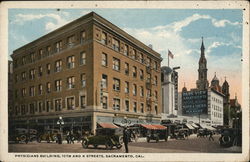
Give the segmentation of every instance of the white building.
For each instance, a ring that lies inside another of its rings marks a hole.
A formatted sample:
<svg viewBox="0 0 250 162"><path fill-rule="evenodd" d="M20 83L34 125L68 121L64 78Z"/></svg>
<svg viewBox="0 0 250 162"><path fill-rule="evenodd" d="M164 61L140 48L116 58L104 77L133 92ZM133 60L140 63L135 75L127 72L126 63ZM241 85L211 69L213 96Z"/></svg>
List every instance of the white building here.
<svg viewBox="0 0 250 162"><path fill-rule="evenodd" d="M162 74L161 74L162 92L162 113L165 114L172 114L177 115L177 110L175 110L175 87L174 78L172 74L173 74L173 70L169 67L165 66L161 68Z"/></svg>
<svg viewBox="0 0 250 162"><path fill-rule="evenodd" d="M209 88L208 91L208 114L209 118L211 121L211 125L223 125L223 94L222 94L219 92L213 90Z"/></svg>

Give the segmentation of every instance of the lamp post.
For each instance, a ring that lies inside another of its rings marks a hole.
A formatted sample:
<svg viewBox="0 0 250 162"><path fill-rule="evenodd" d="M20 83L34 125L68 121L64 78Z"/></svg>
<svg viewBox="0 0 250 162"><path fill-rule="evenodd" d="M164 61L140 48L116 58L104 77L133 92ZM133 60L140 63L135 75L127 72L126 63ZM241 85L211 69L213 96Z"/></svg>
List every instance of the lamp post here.
<svg viewBox="0 0 250 162"><path fill-rule="evenodd" d="M58 134L58 144L62 144L62 136L63 134L62 129L62 125L64 125L64 122L61 116L59 116L59 121L58 119L57 123L59 126L60 134Z"/></svg>

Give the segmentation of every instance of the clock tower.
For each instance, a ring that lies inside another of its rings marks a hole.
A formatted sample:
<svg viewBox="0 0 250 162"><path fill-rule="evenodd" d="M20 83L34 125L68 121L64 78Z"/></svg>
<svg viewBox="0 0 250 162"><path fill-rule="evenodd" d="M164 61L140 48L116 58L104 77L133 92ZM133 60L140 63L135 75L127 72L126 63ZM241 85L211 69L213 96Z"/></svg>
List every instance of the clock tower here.
<svg viewBox="0 0 250 162"><path fill-rule="evenodd" d="M202 42L200 50L201 50L201 55L199 61L198 77L198 80L196 81L197 89L200 90L204 90L208 89L209 84L207 78L207 62L205 56L205 49L203 41L203 36L202 38Z"/></svg>

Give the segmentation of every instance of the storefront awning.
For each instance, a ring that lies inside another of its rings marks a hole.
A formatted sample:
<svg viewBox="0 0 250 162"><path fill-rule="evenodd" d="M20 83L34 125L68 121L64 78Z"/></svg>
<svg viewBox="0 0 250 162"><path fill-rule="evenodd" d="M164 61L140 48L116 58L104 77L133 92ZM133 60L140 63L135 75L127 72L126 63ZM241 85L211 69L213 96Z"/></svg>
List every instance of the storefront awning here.
<svg viewBox="0 0 250 162"><path fill-rule="evenodd" d="M205 128L209 130L216 130L216 129L210 126L205 125L201 124L201 127L205 129Z"/></svg>
<svg viewBox="0 0 250 162"><path fill-rule="evenodd" d="M145 127L143 128L152 129L167 129L167 127L160 125L153 124L155 125L147 124L141 124L141 126Z"/></svg>
<svg viewBox="0 0 250 162"><path fill-rule="evenodd" d="M194 123L190 124L195 128L199 128L199 126L198 126Z"/></svg>
<svg viewBox="0 0 250 162"><path fill-rule="evenodd" d="M166 129L168 128L162 125L157 125L153 124L155 125L151 125L157 128L158 129Z"/></svg>
<svg viewBox="0 0 250 162"><path fill-rule="evenodd" d="M196 129L190 124L186 123L185 125L189 128L187 129Z"/></svg>
<svg viewBox="0 0 250 162"><path fill-rule="evenodd" d="M119 127L111 123L97 123L103 128L119 128Z"/></svg>

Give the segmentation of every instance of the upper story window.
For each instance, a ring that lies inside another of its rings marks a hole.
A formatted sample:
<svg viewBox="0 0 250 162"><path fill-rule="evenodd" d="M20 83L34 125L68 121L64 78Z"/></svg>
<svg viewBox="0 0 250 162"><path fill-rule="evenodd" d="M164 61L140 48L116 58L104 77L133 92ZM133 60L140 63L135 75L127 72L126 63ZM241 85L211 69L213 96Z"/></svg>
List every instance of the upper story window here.
<svg viewBox="0 0 250 162"><path fill-rule="evenodd" d="M47 65L47 74L50 74L51 68L51 64L49 62Z"/></svg>
<svg viewBox="0 0 250 162"><path fill-rule="evenodd" d="M125 81L125 93L129 93L129 82Z"/></svg>
<svg viewBox="0 0 250 162"><path fill-rule="evenodd" d="M142 69L140 69L139 73L141 81L142 80L144 79L144 73Z"/></svg>
<svg viewBox="0 0 250 162"><path fill-rule="evenodd" d="M125 100L125 111L129 111L129 101L127 100Z"/></svg>
<svg viewBox="0 0 250 162"><path fill-rule="evenodd" d="M85 74L81 74L81 85L82 87L86 87L86 74L84 73Z"/></svg>
<svg viewBox="0 0 250 162"><path fill-rule="evenodd" d="M155 100L158 100L158 94L156 90L154 93L154 96Z"/></svg>
<svg viewBox="0 0 250 162"><path fill-rule="evenodd" d="M154 84L157 85L158 83L158 79L156 75L154 79Z"/></svg>
<svg viewBox="0 0 250 162"><path fill-rule="evenodd" d="M128 56L129 52L128 54L128 45L125 44L124 47L124 55Z"/></svg>
<svg viewBox="0 0 250 162"><path fill-rule="evenodd" d="M133 71L132 69L133 75L133 77L136 78L137 76L137 69L134 65L133 67Z"/></svg>
<svg viewBox="0 0 250 162"><path fill-rule="evenodd" d="M41 77L42 76L42 72L43 72L42 66L39 66L38 69L38 76Z"/></svg>
<svg viewBox="0 0 250 162"><path fill-rule="evenodd" d="M136 96L137 94L137 85L135 84L133 84L133 95Z"/></svg>
<svg viewBox="0 0 250 162"><path fill-rule="evenodd" d="M51 91L51 83L49 81L47 84L47 93L50 93Z"/></svg>
<svg viewBox="0 0 250 162"><path fill-rule="evenodd" d="M30 79L35 79L35 69L31 69L30 72Z"/></svg>
<svg viewBox="0 0 250 162"><path fill-rule="evenodd" d="M80 55L80 65L85 65L86 63L86 53L85 52L81 52Z"/></svg>
<svg viewBox="0 0 250 162"><path fill-rule="evenodd" d="M158 65L157 61L154 61L154 69L157 70L158 70Z"/></svg>
<svg viewBox="0 0 250 162"><path fill-rule="evenodd" d="M113 58L113 69L117 71L120 71L120 60L114 57Z"/></svg>
<svg viewBox="0 0 250 162"><path fill-rule="evenodd" d="M136 50L134 48L132 51L131 57L132 59L136 59Z"/></svg>
<svg viewBox="0 0 250 162"><path fill-rule="evenodd" d="M62 60L57 60L55 63L55 72L60 72L62 69Z"/></svg>
<svg viewBox="0 0 250 162"><path fill-rule="evenodd" d="M80 34L80 42L82 43L86 41L86 32L84 31L83 30Z"/></svg>
<svg viewBox="0 0 250 162"><path fill-rule="evenodd" d="M147 98L150 98L151 96L151 90L149 89L147 89Z"/></svg>
<svg viewBox="0 0 250 162"><path fill-rule="evenodd" d="M103 32L102 31L101 42L102 44L107 45L107 33Z"/></svg>
<svg viewBox="0 0 250 162"><path fill-rule="evenodd" d="M55 102L55 111L61 111L62 107L62 99L56 99Z"/></svg>
<svg viewBox="0 0 250 162"><path fill-rule="evenodd" d="M140 107L141 113L144 113L144 103L139 104L142 105Z"/></svg>
<svg viewBox="0 0 250 162"><path fill-rule="evenodd" d="M35 53L31 53L30 56L31 62L34 62L35 60Z"/></svg>
<svg viewBox="0 0 250 162"><path fill-rule="evenodd" d="M26 80L26 72L22 72L22 80Z"/></svg>
<svg viewBox="0 0 250 162"><path fill-rule="evenodd" d="M142 63L144 62L144 58L142 53L140 53L139 56L139 62Z"/></svg>
<svg viewBox="0 0 250 162"><path fill-rule="evenodd" d="M25 65L26 63L26 56L23 56L22 59L22 65Z"/></svg>
<svg viewBox="0 0 250 162"><path fill-rule="evenodd" d="M113 90L118 91L120 91L120 79L114 78L113 79Z"/></svg>
<svg viewBox="0 0 250 162"><path fill-rule="evenodd" d="M151 81L151 74L149 73L147 73L147 83L150 83Z"/></svg>
<svg viewBox="0 0 250 162"><path fill-rule="evenodd" d="M144 95L144 90L143 86L140 86L140 96L143 97Z"/></svg>
<svg viewBox="0 0 250 162"><path fill-rule="evenodd" d="M117 39L113 38L112 41L112 47L114 50L119 52L120 48L119 41Z"/></svg>
<svg viewBox="0 0 250 162"><path fill-rule="evenodd" d="M67 108L68 110L72 110L75 109L75 98L74 97L71 97L67 98Z"/></svg>
<svg viewBox="0 0 250 162"><path fill-rule="evenodd" d="M39 84L38 89L38 94L41 95L43 90L43 88L42 84Z"/></svg>
<svg viewBox="0 0 250 162"><path fill-rule="evenodd" d="M133 111L136 112L137 112L137 102L133 102Z"/></svg>
<svg viewBox="0 0 250 162"><path fill-rule="evenodd" d="M125 62L125 68L124 66L125 72L126 73L124 74L129 75L129 64Z"/></svg>
<svg viewBox="0 0 250 162"><path fill-rule="evenodd" d="M61 91L62 89L62 80L56 80L55 83L55 90L57 91Z"/></svg>
<svg viewBox="0 0 250 162"><path fill-rule="evenodd" d="M103 95L102 100L101 104L103 109L107 109L108 107L108 100L107 96L104 96Z"/></svg>
<svg viewBox="0 0 250 162"><path fill-rule="evenodd" d="M35 88L36 87L32 86L30 88L30 96L33 96L31 97L35 96Z"/></svg>
<svg viewBox="0 0 250 162"><path fill-rule="evenodd" d="M103 66L107 66L108 62L107 61L107 54L103 53L102 54L102 64Z"/></svg>
<svg viewBox="0 0 250 162"><path fill-rule="evenodd" d="M26 88L22 88L22 97L26 96Z"/></svg>
<svg viewBox="0 0 250 162"><path fill-rule="evenodd" d="M116 98L113 98L113 109L116 110L120 110L120 99Z"/></svg>
<svg viewBox="0 0 250 162"><path fill-rule="evenodd" d="M41 59L43 56L43 49L40 49L38 53L38 59Z"/></svg>
<svg viewBox="0 0 250 162"><path fill-rule="evenodd" d="M52 52L51 47L52 46L47 46L46 48L46 52L48 56L51 55L51 50Z"/></svg>
<svg viewBox="0 0 250 162"><path fill-rule="evenodd" d="M68 77L67 80L68 88L71 89L75 87L75 77L71 76L73 77Z"/></svg>
<svg viewBox="0 0 250 162"><path fill-rule="evenodd" d="M149 67L151 66L151 59L148 57L147 56L146 66Z"/></svg>
<svg viewBox="0 0 250 162"><path fill-rule="evenodd" d="M59 41L55 43L55 52L60 52L62 49L62 41Z"/></svg>
<svg viewBox="0 0 250 162"><path fill-rule="evenodd" d="M107 88L108 82L108 76L104 74L102 74L102 88Z"/></svg>
<svg viewBox="0 0 250 162"><path fill-rule="evenodd" d="M51 102L52 101L46 101L46 111L48 112L53 109Z"/></svg>
<svg viewBox="0 0 250 162"><path fill-rule="evenodd" d="M75 56L69 56L67 59L67 65L69 69L71 69L75 67Z"/></svg>
<svg viewBox="0 0 250 162"><path fill-rule="evenodd" d="M19 75L16 74L15 77L15 82L18 82L19 78Z"/></svg>
<svg viewBox="0 0 250 162"><path fill-rule="evenodd" d="M82 96L80 96L80 106L81 108L85 108L86 106L86 96L84 95Z"/></svg>
<svg viewBox="0 0 250 162"><path fill-rule="evenodd" d="M67 38L68 47L70 48L74 46L75 40L75 35L72 35Z"/></svg>

